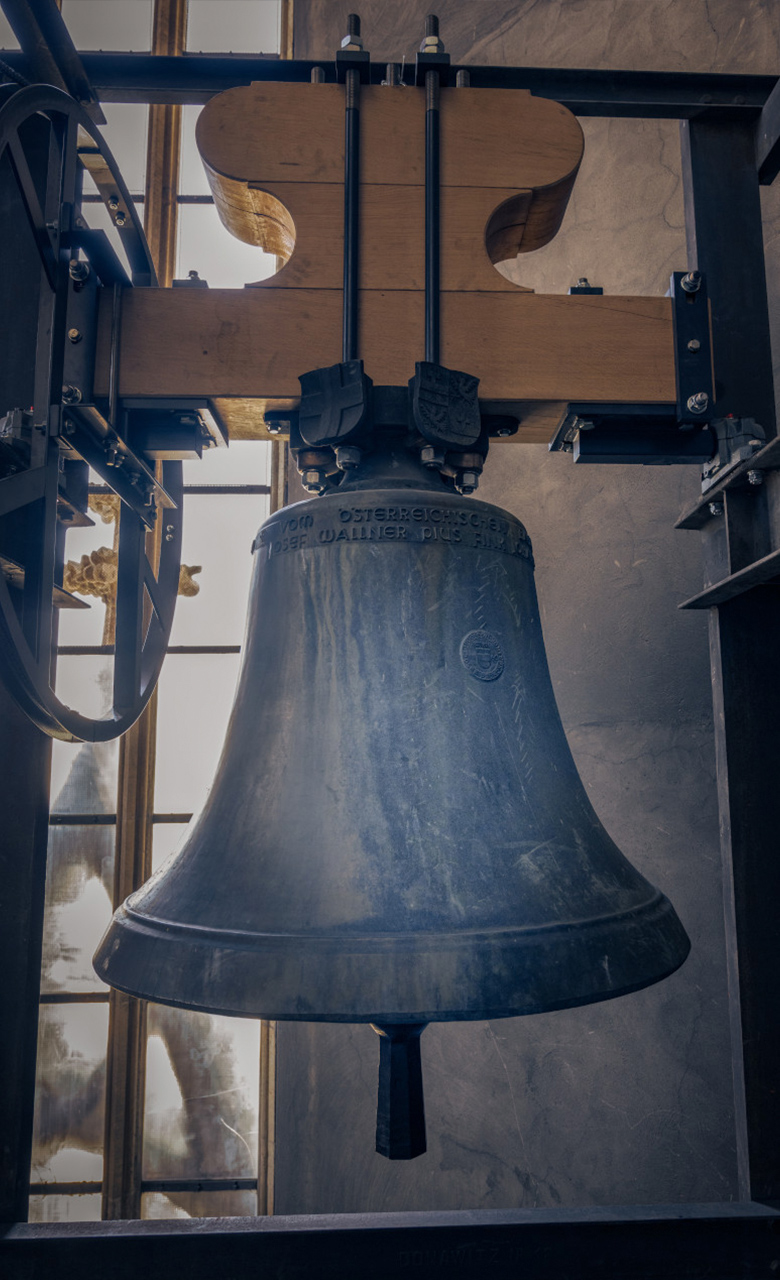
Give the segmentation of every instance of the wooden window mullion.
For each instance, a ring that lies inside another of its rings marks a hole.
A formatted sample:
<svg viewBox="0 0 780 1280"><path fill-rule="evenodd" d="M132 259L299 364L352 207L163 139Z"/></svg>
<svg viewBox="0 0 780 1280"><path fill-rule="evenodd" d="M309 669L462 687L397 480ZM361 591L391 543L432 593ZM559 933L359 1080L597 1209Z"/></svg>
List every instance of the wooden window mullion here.
<svg viewBox="0 0 780 1280"><path fill-rule="evenodd" d="M110 1000L107 1065L103 1200L103 1219L136 1219L141 1217L142 1152L146 1063L146 1003L112 990ZM157 696L156 691L140 719L120 743L114 907L151 874ZM161 286L171 285L175 268L181 120L181 106L152 104L149 111L144 219L146 233ZM157 55L180 55L184 49L188 0L154 0L152 52ZM147 547L149 555L160 552L158 547Z"/></svg>

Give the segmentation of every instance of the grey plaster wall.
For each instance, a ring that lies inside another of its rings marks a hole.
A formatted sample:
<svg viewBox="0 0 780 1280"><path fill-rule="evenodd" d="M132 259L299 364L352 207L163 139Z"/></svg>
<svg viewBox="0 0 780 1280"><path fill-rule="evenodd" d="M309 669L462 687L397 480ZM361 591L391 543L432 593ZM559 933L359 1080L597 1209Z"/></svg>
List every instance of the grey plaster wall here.
<svg viewBox="0 0 780 1280"><path fill-rule="evenodd" d="M378 1045L369 1028L280 1025L276 1212L287 1213L727 1200L737 1195L706 618L678 612L677 603L700 588L698 535L674 532L673 521L698 490L694 468L578 467L543 447L503 444L492 451L479 495L518 514L534 542L545 640L559 706L582 778L605 826L632 861L672 898L693 940L692 955L678 974L650 990L590 1008L491 1023L431 1026L422 1037L430 1150L413 1163L392 1164L372 1151ZM443 36L455 59L509 64L769 72L780 67L780 8L768 0L532 0L519 6L492 2L439 4ZM542 292L562 292L582 274L612 293L664 293L672 270L686 265L676 123L672 122L585 120L586 156L562 230L552 245L519 261L515 278ZM360 7L367 46L376 58L411 61L427 5L366 0ZM295 56L327 57L341 38L342 9L322 0L296 0ZM765 192L769 280L775 308L780 284L778 192Z"/></svg>

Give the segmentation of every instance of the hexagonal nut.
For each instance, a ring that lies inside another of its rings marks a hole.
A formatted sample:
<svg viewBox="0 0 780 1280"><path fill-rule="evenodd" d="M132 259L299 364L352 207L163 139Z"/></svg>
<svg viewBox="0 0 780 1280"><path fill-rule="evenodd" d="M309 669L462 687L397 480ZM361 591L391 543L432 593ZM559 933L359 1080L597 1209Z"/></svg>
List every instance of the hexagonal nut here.
<svg viewBox="0 0 780 1280"><path fill-rule="evenodd" d="M358 467L361 460L362 454L359 448L351 446L341 446L336 449L336 464L340 470L344 471L354 469Z"/></svg>
<svg viewBox="0 0 780 1280"><path fill-rule="evenodd" d="M361 36L347 34L341 41L341 46L342 51L355 52L359 52L363 51L363 41Z"/></svg>
<svg viewBox="0 0 780 1280"><path fill-rule="evenodd" d="M302 473L301 480L302 486L308 491L319 492L324 486L325 480L324 473L318 469L307 469Z"/></svg>
<svg viewBox="0 0 780 1280"><path fill-rule="evenodd" d="M463 471L460 475L456 487L461 494L467 495L476 491L479 485L479 474L475 471Z"/></svg>
<svg viewBox="0 0 780 1280"><path fill-rule="evenodd" d="M443 41L437 36L425 36L420 46L420 52L424 54L440 54L445 51Z"/></svg>
<svg viewBox="0 0 780 1280"><path fill-rule="evenodd" d="M690 412L698 414L704 413L707 409L709 404L709 397L707 393L703 392L699 392L689 397L687 401L687 407Z"/></svg>
<svg viewBox="0 0 780 1280"><path fill-rule="evenodd" d="M434 448L433 446L424 446L420 452L420 462L426 467L440 469L444 464L445 458L443 452Z"/></svg>

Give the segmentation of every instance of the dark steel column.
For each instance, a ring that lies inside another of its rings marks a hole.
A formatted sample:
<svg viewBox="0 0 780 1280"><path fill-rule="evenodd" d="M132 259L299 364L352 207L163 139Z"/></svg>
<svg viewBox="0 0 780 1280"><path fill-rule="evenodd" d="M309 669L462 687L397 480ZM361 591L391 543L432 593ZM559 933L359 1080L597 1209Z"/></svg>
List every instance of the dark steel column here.
<svg viewBox="0 0 780 1280"><path fill-rule="evenodd" d="M712 330L718 416L754 417L764 428L768 437L775 435L775 411L760 198L753 128L741 122L681 121L684 195L689 269L706 272L712 311Z"/></svg>
<svg viewBox="0 0 780 1280"><path fill-rule="evenodd" d="M32 1136L47 842L51 741L29 721L0 682L0 1221L26 1221ZM0 275L6 291L6 314L14 319L4 327L0 360L0 417L11 408L32 406L36 392L34 372L43 274L39 256L7 157L0 163ZM40 501L21 519L5 516L4 543L18 547L20 560L35 558L37 540L44 536L40 521L36 528L30 517L42 515ZM49 174L51 157L48 129L44 125L28 143L28 161L35 175ZM49 388L38 389L44 406ZM24 538L32 532L33 537L24 548Z"/></svg>
<svg viewBox="0 0 780 1280"><path fill-rule="evenodd" d="M26 1221L32 1135L48 823L48 807L51 740L32 725L0 683L0 811L3 815L3 830L0 842L0 974L0 1081L0 1221Z"/></svg>
<svg viewBox="0 0 780 1280"><path fill-rule="evenodd" d="M780 665L777 660L780 631L780 586L760 586L710 611L711 660L733 1041L733 1065L741 1197L758 1201L780 1199L780 1020L777 976L780 971L780 784ZM754 417L771 437L776 429L760 203L752 130L742 123L691 121L681 123L689 268L706 271L711 301L718 416ZM752 522L760 518L760 504L743 503L729 510L729 520L743 520L742 540L755 542ZM704 532L708 560L717 555L714 521Z"/></svg>

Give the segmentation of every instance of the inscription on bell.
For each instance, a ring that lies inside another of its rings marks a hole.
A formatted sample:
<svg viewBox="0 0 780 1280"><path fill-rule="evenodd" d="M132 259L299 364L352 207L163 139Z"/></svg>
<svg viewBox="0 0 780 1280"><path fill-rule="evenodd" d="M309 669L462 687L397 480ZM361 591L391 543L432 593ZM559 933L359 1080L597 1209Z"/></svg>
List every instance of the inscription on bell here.
<svg viewBox="0 0 780 1280"><path fill-rule="evenodd" d="M503 650L497 636L492 632L485 630L475 630L468 633L461 642L460 649L461 662L468 673L473 677L484 682L490 682L499 678L504 670L505 663Z"/></svg>
<svg viewBox="0 0 780 1280"><path fill-rule="evenodd" d="M259 531L252 550L264 549L268 558L283 553L342 543L385 543L448 544L476 550L490 550L531 560L531 543L522 525L476 507L470 509L460 506L422 504L411 506L343 506L335 510L331 507L306 517L277 519Z"/></svg>

